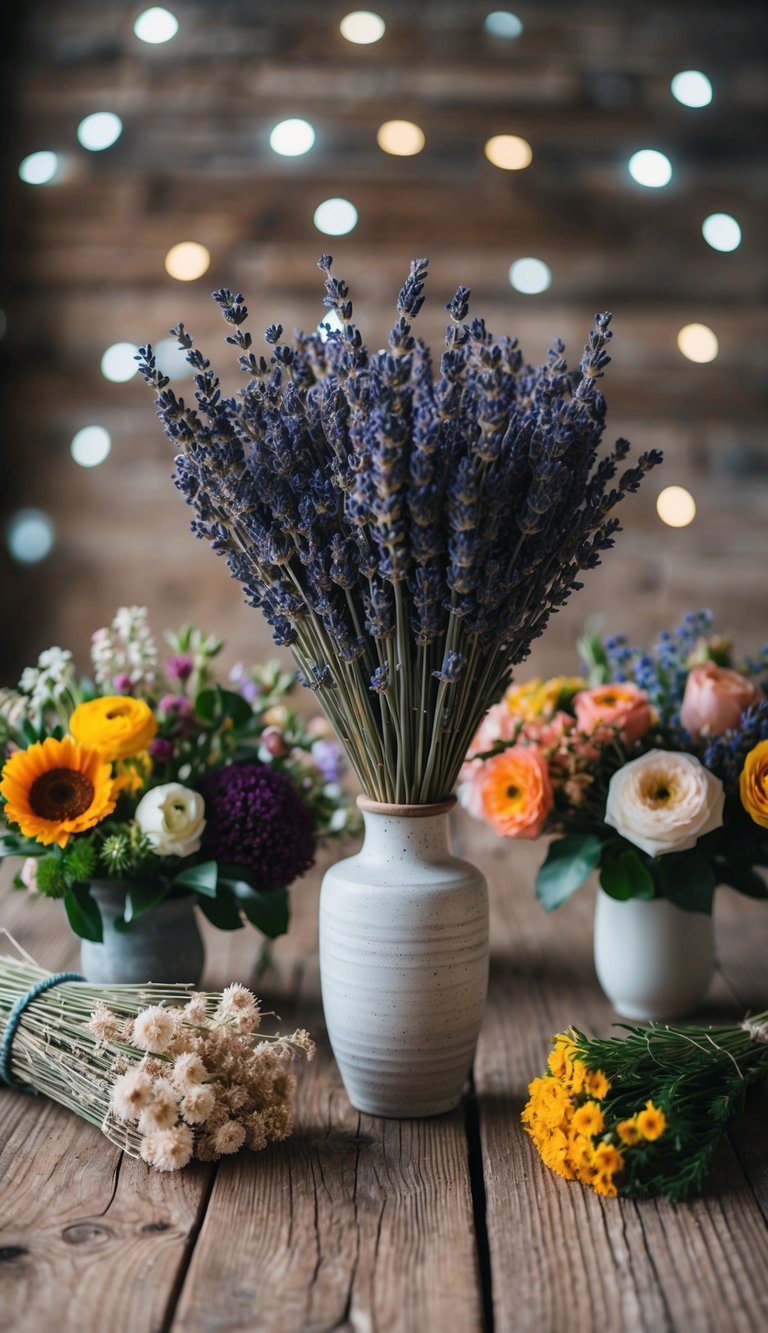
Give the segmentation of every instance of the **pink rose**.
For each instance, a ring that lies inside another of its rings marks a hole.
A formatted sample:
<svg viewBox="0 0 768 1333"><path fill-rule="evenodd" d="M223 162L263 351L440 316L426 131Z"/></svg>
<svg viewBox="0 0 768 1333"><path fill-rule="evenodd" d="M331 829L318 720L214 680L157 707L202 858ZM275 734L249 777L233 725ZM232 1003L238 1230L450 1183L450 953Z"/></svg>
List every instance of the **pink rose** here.
<svg viewBox="0 0 768 1333"><path fill-rule="evenodd" d="M693 668L687 678L680 716L682 725L695 742L706 736L716 736L738 726L742 713L761 698L761 694L752 682L733 669L721 667L710 660Z"/></svg>
<svg viewBox="0 0 768 1333"><path fill-rule="evenodd" d="M617 727L626 744L632 745L645 734L651 725L653 717L646 692L630 682L616 682L580 692L573 698L578 728L586 733L594 733L600 726Z"/></svg>

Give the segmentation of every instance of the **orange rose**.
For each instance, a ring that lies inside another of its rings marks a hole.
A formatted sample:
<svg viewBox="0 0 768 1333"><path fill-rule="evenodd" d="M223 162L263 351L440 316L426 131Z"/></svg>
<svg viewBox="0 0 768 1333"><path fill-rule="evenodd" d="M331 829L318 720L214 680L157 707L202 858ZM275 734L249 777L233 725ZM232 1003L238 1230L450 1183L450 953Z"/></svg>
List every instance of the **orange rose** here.
<svg viewBox="0 0 768 1333"><path fill-rule="evenodd" d="M547 817L553 807L554 799L547 765L537 748L517 744L487 761L483 767L482 810L487 822L502 836L535 839L540 836Z"/></svg>
<svg viewBox="0 0 768 1333"><path fill-rule="evenodd" d="M604 685L576 694L574 701L577 724L580 730L589 734L601 726L618 727L623 740L630 745L637 741L648 731L653 719L652 712L646 692L629 681Z"/></svg>
<svg viewBox="0 0 768 1333"><path fill-rule="evenodd" d="M717 736L728 730L738 727L742 713L761 698L761 694L752 682L733 669L721 667L711 660L693 668L687 678L680 717L683 726L695 743L705 736Z"/></svg>

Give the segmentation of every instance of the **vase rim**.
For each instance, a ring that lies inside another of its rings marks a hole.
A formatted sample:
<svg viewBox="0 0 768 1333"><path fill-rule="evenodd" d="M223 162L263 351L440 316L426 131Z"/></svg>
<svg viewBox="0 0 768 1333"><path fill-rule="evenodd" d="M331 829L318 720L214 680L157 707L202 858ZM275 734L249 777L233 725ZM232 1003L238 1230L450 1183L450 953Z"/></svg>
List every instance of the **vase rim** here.
<svg viewBox="0 0 768 1333"><path fill-rule="evenodd" d="M356 803L361 812L381 815L411 818L421 818L435 816L450 811L456 804L456 797L451 795L438 802L423 804L396 803L380 802L363 794L356 797Z"/></svg>

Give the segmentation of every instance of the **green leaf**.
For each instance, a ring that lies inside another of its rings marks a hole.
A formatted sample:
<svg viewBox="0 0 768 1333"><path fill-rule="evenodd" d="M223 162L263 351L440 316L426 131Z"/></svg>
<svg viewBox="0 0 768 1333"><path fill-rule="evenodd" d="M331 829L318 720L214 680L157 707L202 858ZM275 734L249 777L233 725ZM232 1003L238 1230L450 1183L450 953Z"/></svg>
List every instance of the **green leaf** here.
<svg viewBox="0 0 768 1333"><path fill-rule="evenodd" d="M600 860L603 844L597 836L589 834L576 834L564 837L551 844L545 861L538 872L536 880L536 896L548 912L561 905L579 887L585 882Z"/></svg>
<svg viewBox="0 0 768 1333"><path fill-rule="evenodd" d="M195 700L195 711L198 717L205 722L218 726L226 719L231 719L236 728L246 724L252 716L252 708L243 697L235 692L225 690L215 684L200 691Z"/></svg>
<svg viewBox="0 0 768 1333"><path fill-rule="evenodd" d="M272 939L287 932L290 919L290 902L287 888L281 887L269 890L255 889L245 881L228 879L224 882L236 896L238 904L250 922L265 935Z"/></svg>
<svg viewBox="0 0 768 1333"><path fill-rule="evenodd" d="M47 853L47 849L40 842L24 839L21 835L9 834L0 838L0 857L11 856L42 856Z"/></svg>
<svg viewBox="0 0 768 1333"><path fill-rule="evenodd" d="M655 897L655 886L652 874L636 850L630 847L622 847L616 852L606 855L600 870L600 885L609 896L622 901L634 898L651 899Z"/></svg>
<svg viewBox="0 0 768 1333"><path fill-rule="evenodd" d="M717 879L712 863L697 849L668 854L659 858L658 865L660 885L663 896L683 910L711 914Z"/></svg>
<svg viewBox="0 0 768 1333"><path fill-rule="evenodd" d="M187 867L177 874L172 883L172 887L183 887L191 889L209 898L215 898L217 890L218 868L216 861L207 861Z"/></svg>
<svg viewBox="0 0 768 1333"><path fill-rule="evenodd" d="M73 930L81 937L93 942L103 942L103 929L100 911L87 886L76 884L68 888L63 899L69 922Z"/></svg>
<svg viewBox="0 0 768 1333"><path fill-rule="evenodd" d="M127 890L124 916L125 922L129 923L161 903L167 897L171 890L171 886L148 886L137 884L131 884Z"/></svg>
<svg viewBox="0 0 768 1333"><path fill-rule="evenodd" d="M200 899L199 905L207 918L217 928L223 930L235 930L243 928L243 922L237 901L229 888L221 884L215 898L204 897Z"/></svg>

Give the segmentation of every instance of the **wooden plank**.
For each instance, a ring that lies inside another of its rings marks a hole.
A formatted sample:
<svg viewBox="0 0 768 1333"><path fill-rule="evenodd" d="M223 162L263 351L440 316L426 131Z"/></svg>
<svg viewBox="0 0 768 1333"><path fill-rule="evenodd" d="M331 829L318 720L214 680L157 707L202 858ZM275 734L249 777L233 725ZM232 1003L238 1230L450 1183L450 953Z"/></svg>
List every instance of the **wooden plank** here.
<svg viewBox="0 0 768 1333"><path fill-rule="evenodd" d="M745 1150L742 1162L726 1144L706 1198L677 1208L662 1201L601 1200L578 1184L561 1181L543 1166L521 1129L519 1119L529 1079L543 1068L551 1033L572 1022L589 1030L604 1030L613 1017L598 989L591 963L591 895L586 890L549 918L533 902L533 878L541 849L498 843L481 827L464 825L465 854L482 863L492 885L494 958L489 1007L476 1062L496 1327L500 1332L605 1327L620 1333L656 1329L710 1331L762 1329L768 1317L768 1231L754 1192L753 1172L764 1180L764 1171ZM739 1009L720 980L707 1001L718 1014ZM743 950L757 958L766 945L763 939L743 940Z"/></svg>
<svg viewBox="0 0 768 1333"><path fill-rule="evenodd" d="M300 1076L297 1100L297 1130L291 1142L266 1154L221 1164L172 1328L176 1333L248 1333L256 1327L260 1333L316 1333L334 1328L405 1332L449 1328L469 1333L482 1327L465 1130L462 1111L430 1121L389 1121L358 1114L349 1104L327 1044L319 1003L317 965L310 961L296 1020L308 1026L319 1043L317 1060Z"/></svg>

